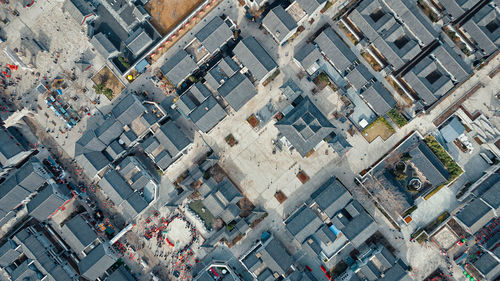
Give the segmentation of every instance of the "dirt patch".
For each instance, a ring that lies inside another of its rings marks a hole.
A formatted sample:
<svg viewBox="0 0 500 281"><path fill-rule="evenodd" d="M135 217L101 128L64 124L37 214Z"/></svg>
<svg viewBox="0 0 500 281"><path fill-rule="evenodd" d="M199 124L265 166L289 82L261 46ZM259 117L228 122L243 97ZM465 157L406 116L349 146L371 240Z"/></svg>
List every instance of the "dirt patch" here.
<svg viewBox="0 0 500 281"><path fill-rule="evenodd" d="M238 145L238 142L231 133L230 135L229 133L229 135L225 137L225 140L228 145L232 147L236 145L237 143Z"/></svg>
<svg viewBox="0 0 500 281"><path fill-rule="evenodd" d="M260 122L253 113L247 120L247 122L252 126L250 127L254 128L258 126Z"/></svg>
<svg viewBox="0 0 500 281"><path fill-rule="evenodd" d="M287 200L287 196L281 191L277 191L274 196L281 205L283 202Z"/></svg>
<svg viewBox="0 0 500 281"><path fill-rule="evenodd" d="M124 88L124 86L121 82L116 76L109 68L110 67L105 66L95 75L91 79L95 84L97 89L95 89L96 91L100 90L102 94L106 94L107 97L111 100L118 95L119 95ZM112 94L107 96L106 92L106 88L110 90Z"/></svg>
<svg viewBox="0 0 500 281"><path fill-rule="evenodd" d="M204 1L202 0L151 0L146 4L145 8L151 16L151 22L155 28L159 31L163 37L185 18Z"/></svg>
<svg viewBox="0 0 500 281"><path fill-rule="evenodd" d="M388 121L384 120L378 119L368 128L363 131L363 135L368 142L370 143L378 137L380 136L384 141L388 139L394 132L394 130L390 125L386 123Z"/></svg>
<svg viewBox="0 0 500 281"><path fill-rule="evenodd" d="M305 184L310 178L304 171L300 171L297 175L297 178L302 182L300 183Z"/></svg>

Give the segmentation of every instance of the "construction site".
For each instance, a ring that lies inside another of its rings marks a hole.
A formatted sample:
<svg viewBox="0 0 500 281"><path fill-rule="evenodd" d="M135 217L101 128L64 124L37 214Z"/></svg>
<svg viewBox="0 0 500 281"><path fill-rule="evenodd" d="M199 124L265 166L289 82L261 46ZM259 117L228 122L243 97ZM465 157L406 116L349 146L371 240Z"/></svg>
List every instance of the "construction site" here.
<svg viewBox="0 0 500 281"><path fill-rule="evenodd" d="M151 15L151 22L155 27L164 37L162 40L160 45L150 53L147 59L152 64L162 57L165 52L186 34L195 26L214 8L223 0L207 0L203 1L197 0L182 1L178 0L151 0L145 7ZM182 4L180 10L184 11L182 17L177 9L172 9L171 6L165 3L176 2ZM168 6L171 12L161 12ZM192 4L188 6L185 2ZM163 26L170 26L167 28Z"/></svg>
<svg viewBox="0 0 500 281"><path fill-rule="evenodd" d="M145 7L146 9L152 17L151 22L163 37L174 28L178 24L185 18L197 7L204 1L202 0L152 0L147 3Z"/></svg>

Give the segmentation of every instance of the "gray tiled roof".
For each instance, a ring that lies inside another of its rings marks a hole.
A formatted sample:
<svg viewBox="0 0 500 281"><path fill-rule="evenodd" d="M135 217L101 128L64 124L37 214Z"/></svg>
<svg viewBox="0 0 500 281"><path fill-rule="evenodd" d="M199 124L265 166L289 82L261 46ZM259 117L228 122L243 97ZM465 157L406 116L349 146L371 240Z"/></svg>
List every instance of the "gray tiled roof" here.
<svg viewBox="0 0 500 281"><path fill-rule="evenodd" d="M1 210L0 214L4 215L20 204L29 197L32 193L41 188L49 177L49 174L44 169L40 162L35 158L30 160L13 173L7 180L0 184L0 210Z"/></svg>
<svg viewBox="0 0 500 281"><path fill-rule="evenodd" d="M1 247L0 245L0 266L4 268L8 266L12 263L21 255L21 251L18 249L18 245L12 240L8 239Z"/></svg>
<svg viewBox="0 0 500 281"><path fill-rule="evenodd" d="M91 244L96 240L98 236L95 232L84 219L81 215L77 215L65 223L62 229L62 236L64 237L64 241L68 243L73 250L77 253L81 253L85 248Z"/></svg>
<svg viewBox="0 0 500 281"><path fill-rule="evenodd" d="M10 177L10 178L3 182L0 186L0 207L4 214L10 211L28 197L32 193L18 185L14 177Z"/></svg>
<svg viewBox="0 0 500 281"><path fill-rule="evenodd" d="M102 141L98 139L94 130L86 130L82 135L80 139L76 141L75 146L75 156L93 151L100 151L104 150L106 146Z"/></svg>
<svg viewBox="0 0 500 281"><path fill-rule="evenodd" d="M299 4L300 6L303 10L305 12L309 15L311 15L318 9L320 5L324 4L327 0L296 0Z"/></svg>
<svg viewBox="0 0 500 281"><path fill-rule="evenodd" d="M294 57L295 60L298 61L305 70L309 70L313 65L317 63L318 60L322 58L322 56L319 50L316 46L311 43L309 43L304 46L295 52Z"/></svg>
<svg viewBox="0 0 500 281"><path fill-rule="evenodd" d="M363 64L360 64L357 66L346 75L345 78L352 86L356 91L360 91L362 87L366 85L370 79L374 78L374 77L370 72Z"/></svg>
<svg viewBox="0 0 500 281"><path fill-rule="evenodd" d="M414 37L403 25L398 24L394 24L391 28L373 41L373 45L377 50L387 61L387 62L393 66L395 70L399 69L406 63L417 56L421 50L417 40Z"/></svg>
<svg viewBox="0 0 500 281"><path fill-rule="evenodd" d="M120 101L113 108L111 112L116 119L117 120L124 125L128 125L146 111L146 109L144 106L136 96L132 94L128 94Z"/></svg>
<svg viewBox="0 0 500 281"><path fill-rule="evenodd" d="M197 64L189 54L184 50L180 50L165 62L165 64L160 68L162 72L173 85L175 87L177 86L197 68Z"/></svg>
<svg viewBox="0 0 500 281"><path fill-rule="evenodd" d="M485 276L486 280L494 280L500 273L500 264L498 260L491 253L487 252L485 252L480 258L475 261L473 265L479 272Z"/></svg>
<svg viewBox="0 0 500 281"><path fill-rule="evenodd" d="M396 102L394 98L390 92L378 81L377 81L362 93L362 96L371 107L378 115L383 116L395 106L396 106Z"/></svg>
<svg viewBox="0 0 500 281"><path fill-rule="evenodd" d="M391 26L395 24L396 22L393 16L390 11L386 8L385 4L380 0L376 0L372 1L364 0L349 14L349 18L353 24L357 27L370 42L372 42L378 37L380 33L386 30L389 30Z"/></svg>
<svg viewBox="0 0 500 281"><path fill-rule="evenodd" d="M32 158L17 170L14 175L16 178L18 186L19 185L31 192L33 192L37 190L44 185L44 183L52 176L44 167L40 161L36 158Z"/></svg>
<svg viewBox="0 0 500 281"><path fill-rule="evenodd" d="M318 238L324 245L328 245L336 240L336 236L334 232L325 224L323 224L316 232L315 234Z"/></svg>
<svg viewBox="0 0 500 281"><path fill-rule="evenodd" d="M271 281L275 280L275 279L272 272L267 268L261 272L257 277L257 281Z"/></svg>
<svg viewBox="0 0 500 281"><path fill-rule="evenodd" d="M61 264L59 259L55 259L49 252L50 249L54 247L48 239L47 235L42 232L39 232L32 228L31 231L24 227L20 232L16 233L12 239L16 243L21 245L20 249L28 259L24 263L30 263L29 267L24 269L22 264L11 273L11 280L25 280L22 278L29 276L34 271L38 271L47 276L47 279L59 281L71 280L72 276L76 275L70 267L63 269L63 265ZM39 279L31 279L35 281Z"/></svg>
<svg viewBox="0 0 500 281"><path fill-rule="evenodd" d="M442 44L433 51L433 54L439 62L446 70L449 73L459 82L464 81L468 77L471 70L469 65L465 63L458 55L458 54L451 49L448 45Z"/></svg>
<svg viewBox="0 0 500 281"><path fill-rule="evenodd" d="M237 72L240 68L236 62L231 58L226 56L217 63L213 68L209 70L205 76L206 83L214 90L216 90L227 80Z"/></svg>
<svg viewBox="0 0 500 281"><path fill-rule="evenodd" d="M352 148L352 145L348 142L344 136L340 134L336 134L333 138L329 138L328 143L337 154L342 157L343 156Z"/></svg>
<svg viewBox="0 0 500 281"><path fill-rule="evenodd" d="M133 191L120 174L114 169L109 169L103 177L99 182L99 185L103 192L112 200L114 204L118 205L122 203L127 197L131 195Z"/></svg>
<svg viewBox="0 0 500 281"><path fill-rule="evenodd" d="M278 273L282 275L288 270L293 263L293 259L291 255L287 252L284 246L281 241L276 238L272 238L264 247L260 252L263 254L261 258L264 264L273 271Z"/></svg>
<svg viewBox="0 0 500 281"><path fill-rule="evenodd" d="M249 36L240 41L233 50L233 52L242 64L250 71L257 81L261 81L268 73L272 71L278 67L278 65L268 53L253 36Z"/></svg>
<svg viewBox="0 0 500 281"><path fill-rule="evenodd" d="M496 8L490 5L486 5L475 13L473 17L468 21L462 25L462 27L472 39L474 41L477 43L478 48L482 50L487 55L494 53L500 45L500 17L498 12Z"/></svg>
<svg viewBox="0 0 500 281"><path fill-rule="evenodd" d="M304 92L303 91L291 78L282 84L284 85L280 86L280 88L281 91L286 98L290 100L293 100Z"/></svg>
<svg viewBox="0 0 500 281"><path fill-rule="evenodd" d="M208 98L195 109L191 113L189 116L190 118L200 130L206 133L209 131L219 122L226 116L226 113L222 107L218 103L214 97L211 96Z"/></svg>
<svg viewBox="0 0 500 281"><path fill-rule="evenodd" d="M90 39L90 42L99 53L106 59L110 58L118 53L118 50L112 42L108 39L106 35L102 33L99 33L95 35Z"/></svg>
<svg viewBox="0 0 500 281"><path fill-rule="evenodd" d="M91 178L93 178L103 169L110 164L109 160L105 157L103 153L98 151L93 151L95 152L90 152L79 155L75 157L75 158L85 174Z"/></svg>
<svg viewBox="0 0 500 281"><path fill-rule="evenodd" d="M295 238L300 244L308 237L312 234L316 232L323 223L319 217L315 214L313 210L304 205L301 207L285 221L286 228Z"/></svg>
<svg viewBox="0 0 500 281"><path fill-rule="evenodd" d="M443 7L445 13L449 14L452 18L452 19L456 19L462 15L466 11L471 8L479 2L481 0L439 0L440 5Z"/></svg>
<svg viewBox="0 0 500 281"><path fill-rule="evenodd" d="M96 128L95 133L96 136L103 144L107 145L111 143L111 141L119 137L123 130L123 125L119 122L113 117L108 117L105 121Z"/></svg>
<svg viewBox="0 0 500 281"><path fill-rule="evenodd" d="M36 264L27 265L31 261L27 260L26 260L23 262L10 273L10 279L13 280L17 281L26 280L40 280L37 275L36 271L39 271Z"/></svg>
<svg viewBox="0 0 500 281"><path fill-rule="evenodd" d="M235 111L237 111L247 103L251 98L257 94L255 87L249 79L244 75L239 72L237 72L221 86L218 88L218 92Z"/></svg>
<svg viewBox="0 0 500 281"><path fill-rule="evenodd" d="M16 144L16 140L10 137L12 136L7 131L2 128L0 128L0 143L3 145L0 145L0 168L7 165L8 161L10 160L23 152L23 148L21 146Z"/></svg>
<svg viewBox="0 0 500 281"><path fill-rule="evenodd" d="M385 272L384 273L384 277L383 277L378 280L383 281L413 281L414 279L409 276L407 271L398 263L395 264L395 265Z"/></svg>
<svg viewBox="0 0 500 281"><path fill-rule="evenodd" d="M186 115L188 115L201 104L204 100L208 98L211 94L210 90L203 84L200 82L198 82L192 86L180 96L178 101L176 103L181 111Z"/></svg>
<svg viewBox="0 0 500 281"><path fill-rule="evenodd" d="M115 140L106 148L106 152L112 160L117 160L121 153L125 152L125 149L120 145L118 141Z"/></svg>
<svg viewBox="0 0 500 281"><path fill-rule="evenodd" d="M325 55L329 60L332 65L342 74L353 62L357 60L356 56L349 48L334 30L330 27L329 27L319 34L314 42L318 45L320 49Z"/></svg>
<svg viewBox="0 0 500 281"><path fill-rule="evenodd" d="M415 65L403 77L406 82L419 96L428 106L432 104L454 87L454 82L452 78L458 82L464 81L469 75L470 71L470 66L463 62L453 50L449 46L441 44L433 50L431 54L421 60Z"/></svg>
<svg viewBox="0 0 500 281"><path fill-rule="evenodd" d="M223 221L227 224L228 224L237 218L238 216L241 212L240 208L235 204L229 204L226 209L222 212L220 216Z"/></svg>
<svg viewBox="0 0 500 281"><path fill-rule="evenodd" d="M224 206L220 200L216 197L214 193L212 193L206 197L203 201L203 204L206 208L214 217L218 217L224 210Z"/></svg>
<svg viewBox="0 0 500 281"><path fill-rule="evenodd" d="M218 198L225 204L234 204L238 202L239 200L243 198L243 196L237 188L228 178L224 178L217 186L216 189Z"/></svg>
<svg viewBox="0 0 500 281"><path fill-rule="evenodd" d="M94 280L103 275L108 268L115 263L116 259L109 251L104 244L100 244L100 245L96 247L82 260L78 263L78 267L80 271L81 275L90 280Z"/></svg>
<svg viewBox="0 0 500 281"><path fill-rule="evenodd" d="M70 14L78 23L79 24L83 24L85 17L90 15L94 13L95 8L91 5L89 1L85 0L66 0L64 3L63 7L64 11Z"/></svg>
<svg viewBox="0 0 500 281"><path fill-rule="evenodd" d="M304 157L310 151L327 136L331 134L335 128L311 101L308 96L306 97L283 118L275 124L278 129L298 151L300 155Z"/></svg>
<svg viewBox="0 0 500 281"><path fill-rule="evenodd" d="M411 161L416 167L425 177L434 188L446 182L449 177L449 173L445 168L442 163L437 157L423 141L418 146L411 150L409 153L411 157Z"/></svg>
<svg viewBox="0 0 500 281"><path fill-rule="evenodd" d="M49 184L32 199L27 203L27 208L29 215L35 218L39 221L43 221L45 220L60 207L61 207L68 198L61 193L54 185Z"/></svg>
<svg viewBox="0 0 500 281"><path fill-rule="evenodd" d="M263 26L272 33L272 34L280 43L287 39L287 37L291 32L297 28L297 24L290 14L280 5L278 5L269 11L262 21Z"/></svg>
<svg viewBox="0 0 500 281"><path fill-rule="evenodd" d="M492 209L479 198L475 198L470 202L455 215L466 227L468 227L473 234L486 224L490 220L495 216Z"/></svg>
<svg viewBox="0 0 500 281"><path fill-rule="evenodd" d="M464 133L465 129L465 128L461 123L459 119L456 116L452 118L451 119L444 127L440 129L440 132L446 142L451 142L457 138L462 134Z"/></svg>
<svg viewBox="0 0 500 281"><path fill-rule="evenodd" d="M194 35L210 53L214 52L228 40L233 37L233 33L228 26L220 16L216 16Z"/></svg>
<svg viewBox="0 0 500 281"><path fill-rule="evenodd" d="M107 281L134 281L136 280L130 272L126 269L124 265L122 265L112 273L104 280Z"/></svg>
<svg viewBox="0 0 500 281"><path fill-rule="evenodd" d="M155 136L158 141L168 152L173 158L177 156L180 152L186 148L191 142L183 132L179 128L173 121L168 121L160 127L158 131L155 132Z"/></svg>
<svg viewBox="0 0 500 281"><path fill-rule="evenodd" d="M135 32L131 34L127 40L124 43L130 51L134 56L138 56L143 52L153 43L153 39L151 37L144 29L145 28L140 28L135 31Z"/></svg>
<svg viewBox="0 0 500 281"><path fill-rule="evenodd" d="M351 194L347 191L340 181L334 177L331 177L324 183L315 191L311 195L311 199L330 217L332 217L348 203L349 203L352 198Z"/></svg>
<svg viewBox="0 0 500 281"><path fill-rule="evenodd" d="M338 229L342 231L346 238L350 240L355 247L359 247L363 243L372 235L377 231L377 226L373 219L370 216L363 208L358 201L354 200L348 205L339 213L334 217L343 222L342 225L338 224L338 220L333 220L335 225ZM347 218L344 214L346 212L349 214L350 218Z"/></svg>
<svg viewBox="0 0 500 281"><path fill-rule="evenodd" d="M498 182L494 185L487 191L481 195L481 199L493 208L493 209L498 210L500 207L500 182Z"/></svg>
<svg viewBox="0 0 500 281"><path fill-rule="evenodd" d="M412 1L394 0L385 0L387 5L394 13L398 15L401 20L405 25L412 33L415 37L419 39L424 45L427 45L433 41L438 37L436 32L433 28L431 23L427 16L423 15L423 14L417 6L417 3Z"/></svg>
<svg viewBox="0 0 500 281"><path fill-rule="evenodd" d="M396 259L392 253L384 246L381 245L379 246L380 252L377 251L374 255L380 263L380 264L386 268L389 268L393 266L396 260Z"/></svg>
<svg viewBox="0 0 500 281"><path fill-rule="evenodd" d="M367 263L361 266L360 265L360 270L367 280L372 281L378 280L378 277L379 279L381 273L372 261L368 261Z"/></svg>
<svg viewBox="0 0 500 281"><path fill-rule="evenodd" d="M133 192L125 201L122 202L121 206L123 209L123 213L124 217L128 220L132 220L133 219L148 206L148 204L142 196L140 196L137 192Z"/></svg>
<svg viewBox="0 0 500 281"><path fill-rule="evenodd" d="M138 139L138 136L131 130L129 130L124 132L120 135L120 139L125 145L127 147L131 146L132 143Z"/></svg>

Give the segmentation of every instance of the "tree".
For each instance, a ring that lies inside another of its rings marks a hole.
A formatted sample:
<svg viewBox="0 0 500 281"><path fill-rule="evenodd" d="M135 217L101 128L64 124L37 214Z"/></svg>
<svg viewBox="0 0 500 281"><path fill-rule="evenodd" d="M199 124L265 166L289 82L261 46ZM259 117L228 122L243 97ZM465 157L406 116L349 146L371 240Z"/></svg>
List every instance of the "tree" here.
<svg viewBox="0 0 500 281"><path fill-rule="evenodd" d="M118 57L119 62L127 69L130 67L130 63L127 61L129 60L123 57Z"/></svg>
<svg viewBox="0 0 500 281"><path fill-rule="evenodd" d="M389 154L385 160L385 167L388 168L392 168L398 163L402 160L401 159L402 154L399 152L393 152Z"/></svg>
<svg viewBox="0 0 500 281"><path fill-rule="evenodd" d="M100 84L95 84L93 87L96 93L98 94L102 94L105 88L105 87L104 83L98 83Z"/></svg>
<svg viewBox="0 0 500 281"><path fill-rule="evenodd" d="M391 185L384 182L382 182L375 178L372 177L363 184L367 190L369 190L375 200L379 202L386 210L398 215L403 212L407 203L405 196L399 191L394 188L390 188Z"/></svg>
<svg viewBox="0 0 500 281"><path fill-rule="evenodd" d="M103 94L110 99L113 97L113 92L110 88L106 88L103 90Z"/></svg>
<svg viewBox="0 0 500 281"><path fill-rule="evenodd" d="M220 229L224 226L224 221L220 218L218 218L214 220L212 224L212 228L215 230L219 230Z"/></svg>

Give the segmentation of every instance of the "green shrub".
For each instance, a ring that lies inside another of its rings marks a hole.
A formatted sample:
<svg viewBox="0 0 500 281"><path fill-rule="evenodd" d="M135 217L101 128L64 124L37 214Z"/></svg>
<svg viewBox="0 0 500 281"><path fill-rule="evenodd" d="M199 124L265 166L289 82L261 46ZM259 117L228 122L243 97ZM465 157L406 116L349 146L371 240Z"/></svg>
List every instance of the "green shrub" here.
<svg viewBox="0 0 500 281"><path fill-rule="evenodd" d="M426 233L422 233L421 235L416 238L416 241L420 244L424 243L424 242L428 241L428 235Z"/></svg>
<svg viewBox="0 0 500 281"><path fill-rule="evenodd" d="M328 76L325 72L321 72L318 76L318 80L325 83L329 83L330 81L329 77Z"/></svg>
<svg viewBox="0 0 500 281"><path fill-rule="evenodd" d="M394 173L396 180L401 181L405 180L407 177L406 173L395 170Z"/></svg>
<svg viewBox="0 0 500 281"><path fill-rule="evenodd" d="M123 68L124 66L127 70L130 66L130 63L127 61L129 60L123 57L118 57L118 61L122 64Z"/></svg>
<svg viewBox="0 0 500 281"><path fill-rule="evenodd" d="M395 131L394 129L388 121L382 116L381 116L376 119L376 120L366 127L365 128L362 133L363 135L378 122L381 122L385 124L389 130L390 132L394 133Z"/></svg>
<svg viewBox="0 0 500 281"><path fill-rule="evenodd" d="M114 99L113 98L113 91L111 89L107 88L105 88L102 93L103 94L110 100Z"/></svg>
<svg viewBox="0 0 500 281"><path fill-rule="evenodd" d="M105 84L103 83L99 83L101 84L95 84L93 87L96 93L98 94L102 94L105 88Z"/></svg>
<svg viewBox="0 0 500 281"><path fill-rule="evenodd" d="M405 210L401 216L403 217L403 218L409 215L415 211L418 207L415 205L414 205L408 209L406 211Z"/></svg>
<svg viewBox="0 0 500 281"><path fill-rule="evenodd" d="M235 228L236 222L237 221L232 220L234 221L232 221L227 225L226 226L227 231L230 232Z"/></svg>
<svg viewBox="0 0 500 281"><path fill-rule="evenodd" d="M398 108L392 108L387 114L399 128L400 128L407 124L408 123L406 119L404 117L397 109Z"/></svg>
<svg viewBox="0 0 500 281"><path fill-rule="evenodd" d="M462 169L451 157L439 143L433 136L429 136L425 138L425 142L427 145L433 152L446 168L450 174L450 178L448 182L452 181L464 172Z"/></svg>

